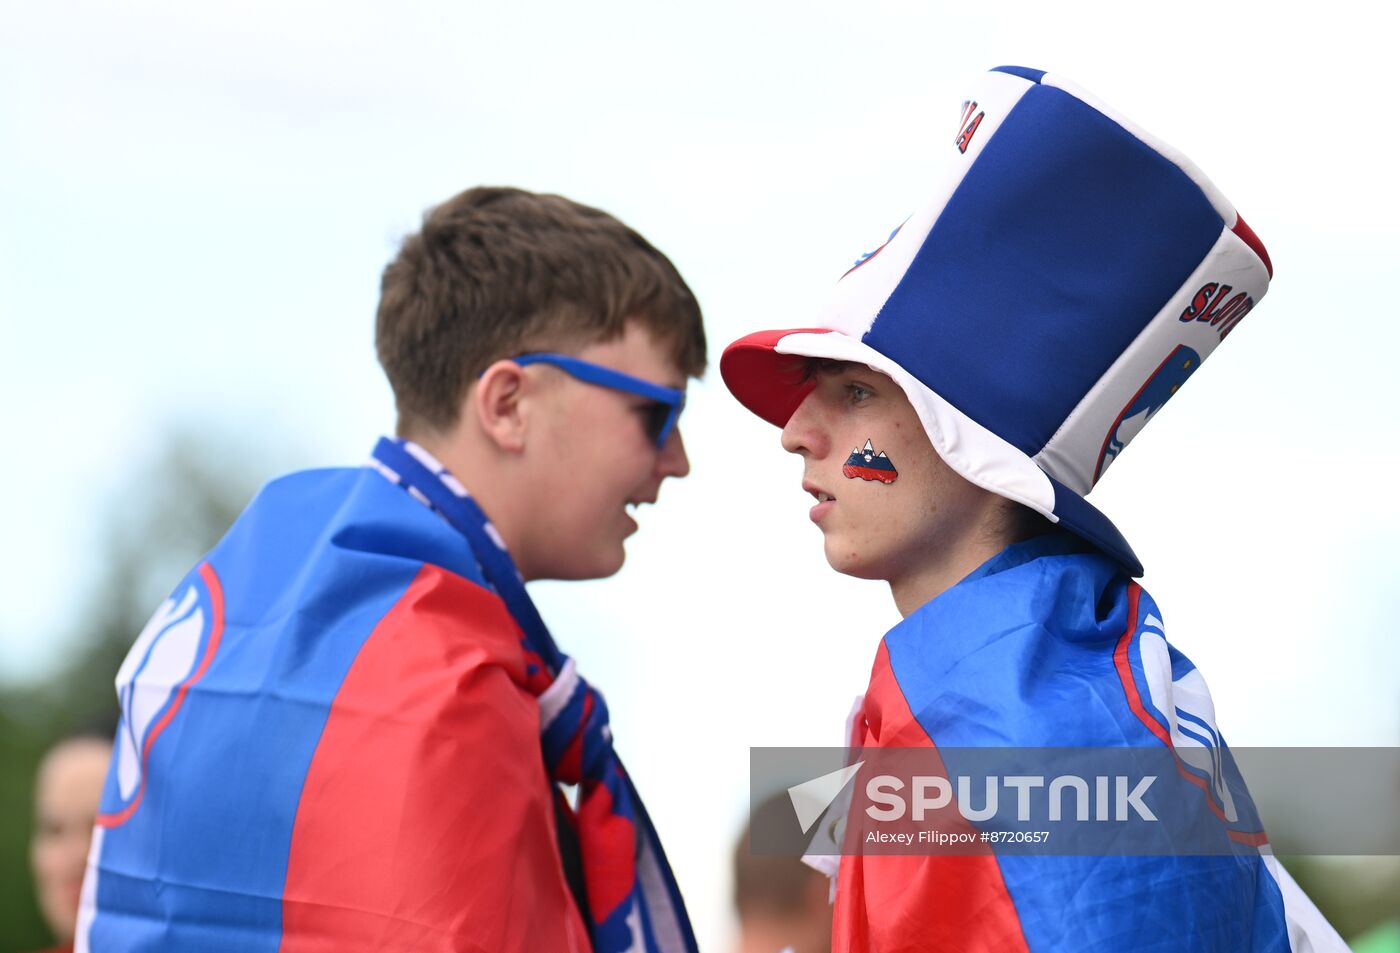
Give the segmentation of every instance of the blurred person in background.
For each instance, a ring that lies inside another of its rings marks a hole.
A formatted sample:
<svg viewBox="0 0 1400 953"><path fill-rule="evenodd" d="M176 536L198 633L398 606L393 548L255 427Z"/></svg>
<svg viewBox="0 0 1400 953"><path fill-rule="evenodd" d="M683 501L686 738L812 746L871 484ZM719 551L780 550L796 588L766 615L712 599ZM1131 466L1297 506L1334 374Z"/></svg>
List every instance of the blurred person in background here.
<svg viewBox="0 0 1400 953"><path fill-rule="evenodd" d="M739 934L734 953L831 953L830 883L828 878L793 855L755 853L752 846L752 831L757 824L790 824L791 810L786 794L779 794L763 802L756 808L741 834L733 853L733 901L739 924Z"/></svg>
<svg viewBox="0 0 1400 953"><path fill-rule="evenodd" d="M374 342L398 409L396 435L380 438L363 466L292 473L265 486L211 553L190 571L138 636L116 679L123 717L98 821L75 947L100 951L457 950L693 953L696 944L680 894L638 793L615 753L606 705L555 642L524 586L531 579L601 579L621 569L636 507L656 501L663 481L690 471L678 423L688 379L704 372L706 345L699 304L671 262L636 232L608 214L554 195L476 187L431 210L383 273ZM566 801L562 785L577 785L577 804Z"/></svg>
<svg viewBox="0 0 1400 953"><path fill-rule="evenodd" d="M29 855L39 908L58 945L53 951L67 951L72 949L79 906L80 892L112 746L107 737L94 734L79 734L63 739L48 750L41 761L35 781L34 826Z"/></svg>

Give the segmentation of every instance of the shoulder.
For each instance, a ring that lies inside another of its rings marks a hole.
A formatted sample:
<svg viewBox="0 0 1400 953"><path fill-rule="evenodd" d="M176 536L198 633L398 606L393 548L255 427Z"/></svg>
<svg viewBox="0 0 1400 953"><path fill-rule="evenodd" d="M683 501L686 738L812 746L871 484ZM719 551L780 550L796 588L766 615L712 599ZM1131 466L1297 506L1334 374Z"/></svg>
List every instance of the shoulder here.
<svg viewBox="0 0 1400 953"><path fill-rule="evenodd" d="M431 564L479 585L485 585L481 571L465 539L436 514L368 467L304 470L275 479L263 487L209 556L219 573L242 572L275 589L281 579L306 578L308 568L325 568L360 575L398 575L408 566Z"/></svg>
<svg viewBox="0 0 1400 953"><path fill-rule="evenodd" d="M230 625L225 643L248 645L248 651L222 653L210 677L231 678L244 669L297 680L315 679L317 698L334 695L346 671L386 652L399 660L392 666L377 662L377 672L413 675L402 668L416 660L434 671L461 673L487 664L503 669L512 681L523 683L525 660L518 629L499 598L486 587L467 542L434 513L369 468L299 472L267 485L196 572L219 589L221 611ZM264 647L282 644L285 649L266 658Z"/></svg>
<svg viewBox="0 0 1400 953"><path fill-rule="evenodd" d="M1222 736L1216 724L1214 703L1203 675L1187 657L1168 642L1164 623L1156 603L1146 591L1134 583L1129 591L1129 623L1114 645L1113 658L1114 672L1125 702L1135 718L1150 734L1169 746L1222 745Z"/></svg>
<svg viewBox="0 0 1400 953"><path fill-rule="evenodd" d="M988 576L941 607L942 596L886 636L885 645L893 681L914 714L936 744L1110 745L1168 743L1174 732L1197 733L1219 745L1213 706L1203 678L1189 659L1169 645L1158 605L1140 585L1091 558L1068 557L1031 562L1015 571Z"/></svg>

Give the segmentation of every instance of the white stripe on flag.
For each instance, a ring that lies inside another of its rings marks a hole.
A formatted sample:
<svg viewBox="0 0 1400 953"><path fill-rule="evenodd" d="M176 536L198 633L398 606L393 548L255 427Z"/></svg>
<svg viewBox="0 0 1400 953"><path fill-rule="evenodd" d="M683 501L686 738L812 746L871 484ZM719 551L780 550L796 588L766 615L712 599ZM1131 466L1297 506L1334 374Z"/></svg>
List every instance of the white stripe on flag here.
<svg viewBox="0 0 1400 953"><path fill-rule="evenodd" d="M579 685L579 679L573 658L568 658L552 684L539 695L538 702L540 707L541 733L545 732L566 706Z"/></svg>
<svg viewBox="0 0 1400 953"><path fill-rule="evenodd" d="M683 951L687 949L684 933L671 900L671 895L650 839L643 836L638 858L637 875L641 897L647 908L648 918L659 949L663 951Z"/></svg>
<svg viewBox="0 0 1400 953"><path fill-rule="evenodd" d="M402 482L400 475L377 459L371 458L367 464L372 467L392 483L399 486Z"/></svg>
<svg viewBox="0 0 1400 953"><path fill-rule="evenodd" d="M1349 947L1273 855L1269 846L1261 851L1264 867L1278 884L1283 901L1285 922L1292 953L1347 953Z"/></svg>
<svg viewBox="0 0 1400 953"><path fill-rule="evenodd" d="M424 448L412 441L404 441L403 448L414 457L434 474L441 474L446 468L440 461Z"/></svg>
<svg viewBox="0 0 1400 953"><path fill-rule="evenodd" d="M81 887L79 906L74 943L74 953L89 953L90 948L89 939L92 925L96 915L97 887L99 876L99 864L105 832L105 828L94 826L88 856L85 876Z"/></svg>

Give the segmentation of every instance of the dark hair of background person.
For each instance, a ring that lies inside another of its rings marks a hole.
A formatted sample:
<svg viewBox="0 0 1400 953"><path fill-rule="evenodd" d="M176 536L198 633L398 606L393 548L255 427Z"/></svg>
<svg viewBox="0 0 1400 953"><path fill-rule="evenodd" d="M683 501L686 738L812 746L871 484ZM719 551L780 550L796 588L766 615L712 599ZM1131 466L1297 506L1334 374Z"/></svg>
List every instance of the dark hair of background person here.
<svg viewBox="0 0 1400 953"><path fill-rule="evenodd" d="M641 235L606 213L559 196L499 187L480 187L467 190L427 212L420 232L408 236L383 274L376 326L376 351L394 392L401 437L446 429L455 423L462 398L471 382L494 361L530 351L569 349L621 336L628 320L636 320L669 347L678 368L689 376L700 376L706 365L706 343L699 304L673 264Z"/></svg>

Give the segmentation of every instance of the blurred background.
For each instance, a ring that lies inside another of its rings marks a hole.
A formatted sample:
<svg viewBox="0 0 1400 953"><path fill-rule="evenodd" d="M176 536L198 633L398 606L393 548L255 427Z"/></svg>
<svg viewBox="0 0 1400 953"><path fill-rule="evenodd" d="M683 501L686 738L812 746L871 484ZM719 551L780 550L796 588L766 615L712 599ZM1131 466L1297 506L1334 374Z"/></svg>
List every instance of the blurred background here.
<svg viewBox="0 0 1400 953"><path fill-rule="evenodd" d="M804 324L842 272L923 200L929 151L956 134L964 77L1004 62L1047 69L1072 78L1197 161L1269 246L1277 274L1270 295L1123 457L1093 495L1142 556L1171 640L1205 672L1232 745L1395 745L1400 739L1397 447L1391 387L1400 329L1388 279L1400 254L1397 119L1389 91L1394 33L1355 0L1296 14L1272 4L939 4L884 0L684 6L645 3L75 2L0 6L0 883L0 953L46 943L26 864L35 764L53 739L114 717L115 667L151 611L266 479L292 468L358 464L393 422L391 396L373 357L372 328L380 271L426 208L473 184L512 184L599 205L638 229L677 262L704 306L713 354L747 330ZM706 950L726 950L733 937L730 849L746 818L749 746L836 744L882 633L898 619L885 587L838 577L826 567L795 459L780 452L777 432L738 408L712 372L693 390L683 427L694 471L644 512L623 572L604 582L531 586L558 640L608 698L619 746L663 836ZM1294 860L1300 881L1348 936L1400 911L1400 878L1393 858Z"/></svg>

